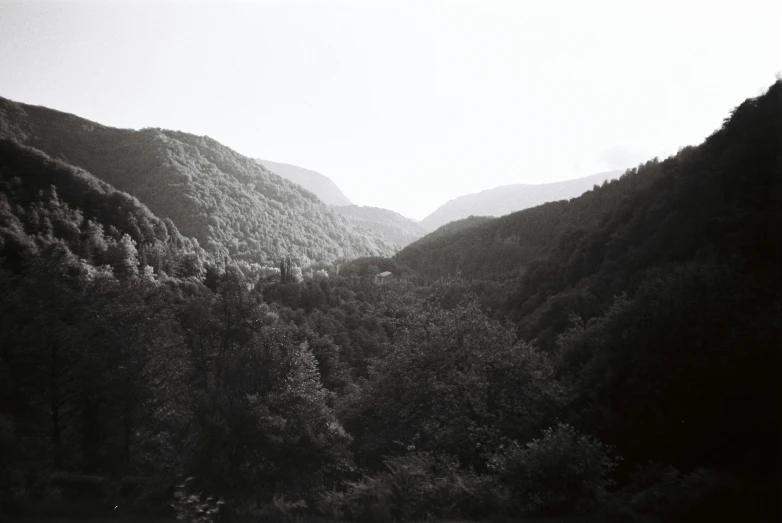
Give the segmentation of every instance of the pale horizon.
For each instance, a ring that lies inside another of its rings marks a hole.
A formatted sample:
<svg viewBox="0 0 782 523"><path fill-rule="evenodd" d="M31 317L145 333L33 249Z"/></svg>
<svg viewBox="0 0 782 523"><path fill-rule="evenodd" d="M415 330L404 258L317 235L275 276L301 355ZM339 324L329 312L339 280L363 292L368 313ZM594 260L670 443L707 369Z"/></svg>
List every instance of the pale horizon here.
<svg viewBox="0 0 782 523"><path fill-rule="evenodd" d="M782 8L775 2L566 2L234 2L0 1L0 97L71 113L115 128L161 127L209 136L244 155L307 168L328 176L355 205L387 208L418 221L452 198L505 185L550 183L633 167L656 156L663 158L688 145L696 145L718 128L733 107L771 86L782 67Z"/></svg>

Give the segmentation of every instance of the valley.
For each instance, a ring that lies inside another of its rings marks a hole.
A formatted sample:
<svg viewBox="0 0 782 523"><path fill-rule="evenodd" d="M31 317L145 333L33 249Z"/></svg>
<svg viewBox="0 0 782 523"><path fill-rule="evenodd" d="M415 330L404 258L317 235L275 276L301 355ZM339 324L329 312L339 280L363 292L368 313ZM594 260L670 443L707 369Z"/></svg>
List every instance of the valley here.
<svg viewBox="0 0 782 523"><path fill-rule="evenodd" d="M332 181L318 173L246 157L208 137L157 128L115 129L57 110L0 99L0 500L4 512L23 517L110 517L119 506L124 517L205 520L447 521L510 518L612 518L623 521L764 520L778 508L778 378L782 340L782 163L782 80L778 80L760 95L741 102L703 142L631 169L553 184L502 188L454 200L419 223L387 209L353 205Z"/></svg>

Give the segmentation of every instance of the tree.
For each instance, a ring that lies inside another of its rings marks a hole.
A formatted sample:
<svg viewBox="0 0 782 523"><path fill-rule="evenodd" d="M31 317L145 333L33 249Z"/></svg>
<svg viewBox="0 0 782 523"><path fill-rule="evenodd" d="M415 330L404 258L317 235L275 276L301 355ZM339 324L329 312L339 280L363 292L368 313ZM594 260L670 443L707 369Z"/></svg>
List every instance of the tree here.
<svg viewBox="0 0 782 523"><path fill-rule="evenodd" d="M390 455L411 444L420 450L449 451L466 463L483 466L489 449L500 444L501 437L529 438L538 430L546 418L561 402L561 389L553 377L553 368L547 358L530 346L515 341L512 331L487 318L474 300L449 311L439 309L431 303L417 303L404 322L399 322L394 339L394 349L370 368L370 378L360 397L346 407L349 413L345 424L362 444L357 456L368 463L377 463L371 456Z"/></svg>

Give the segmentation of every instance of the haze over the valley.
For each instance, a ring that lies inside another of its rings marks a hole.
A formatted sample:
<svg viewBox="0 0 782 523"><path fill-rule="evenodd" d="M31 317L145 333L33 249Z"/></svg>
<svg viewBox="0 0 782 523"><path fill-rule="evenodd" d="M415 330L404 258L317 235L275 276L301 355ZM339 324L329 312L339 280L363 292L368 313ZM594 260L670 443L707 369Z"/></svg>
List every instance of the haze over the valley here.
<svg viewBox="0 0 782 523"><path fill-rule="evenodd" d="M550 183L631 167L656 155L665 156L710 134L740 99L762 92L782 66L779 25L782 9L776 2L381 2L259 2L255 3L107 2L0 2L0 96L25 103L47 106L119 128L158 127L209 136L249 157L296 165L323 173L356 205L389 209L418 220L453 198L505 185Z"/></svg>

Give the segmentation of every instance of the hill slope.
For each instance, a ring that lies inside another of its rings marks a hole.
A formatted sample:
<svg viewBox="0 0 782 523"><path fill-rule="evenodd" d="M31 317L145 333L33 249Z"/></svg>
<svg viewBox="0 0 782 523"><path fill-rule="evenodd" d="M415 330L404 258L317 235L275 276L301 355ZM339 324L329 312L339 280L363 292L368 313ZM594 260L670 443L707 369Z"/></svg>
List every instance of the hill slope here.
<svg viewBox="0 0 782 523"><path fill-rule="evenodd" d="M600 185L605 181L619 176L622 171L612 171L572 180L539 185L523 184L506 185L483 191L458 197L444 204L420 222L423 227L430 232L449 222L472 216L501 216L548 202L570 199L579 196L596 184Z"/></svg>
<svg viewBox="0 0 782 523"><path fill-rule="evenodd" d="M558 372L573 386L572 417L611 444L629 461L671 463L687 471L699 467L721 467L761 484L772 485L779 480L779 424L769 413L778 409L778 374L782 336L782 144L782 81L777 81L765 95L743 102L717 131L696 147L688 147L662 162L653 160L569 202L550 203L475 225L428 243L425 238L398 253L396 260L424 274L439 276L460 271L466 280L451 283L449 293L490 291L480 297L500 304L493 314L515 322L519 334L558 359ZM513 289L498 300L503 289Z"/></svg>
<svg viewBox="0 0 782 523"><path fill-rule="evenodd" d="M312 260L330 262L339 259L391 254L394 249L378 237L355 227L320 201L314 194L270 172L253 160L245 157L211 139L181 132L158 129L128 130L111 128L62 112L0 99L0 137L7 137L41 150L53 157L82 168L119 189L136 197L158 216L171 219L183 234L194 237L211 253L262 263L275 263L281 254L289 254L305 266Z"/></svg>
<svg viewBox="0 0 782 523"><path fill-rule="evenodd" d="M402 248L424 235L425 231L420 224L393 211L381 208L366 206L351 205L347 206L336 207L335 210L356 225L371 231L398 248Z"/></svg>
<svg viewBox="0 0 782 523"><path fill-rule="evenodd" d="M150 266L157 273L163 272L173 276L197 276L206 253L192 240L181 235L170 219L162 220L155 216L135 198L114 188L84 171L51 158L37 150L0 137L0 255L12 267L28 262L39 252L57 250L77 256L83 266L109 266L116 273L138 273L138 267Z"/></svg>
<svg viewBox="0 0 782 523"><path fill-rule="evenodd" d="M269 161L268 160L256 159L263 166L270 171L286 179L303 187L316 195L320 200L329 205L340 206L352 205L352 203L332 180L319 172L293 165Z"/></svg>

